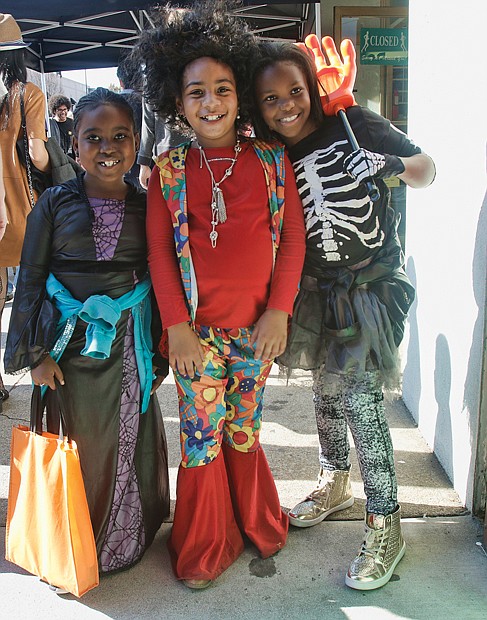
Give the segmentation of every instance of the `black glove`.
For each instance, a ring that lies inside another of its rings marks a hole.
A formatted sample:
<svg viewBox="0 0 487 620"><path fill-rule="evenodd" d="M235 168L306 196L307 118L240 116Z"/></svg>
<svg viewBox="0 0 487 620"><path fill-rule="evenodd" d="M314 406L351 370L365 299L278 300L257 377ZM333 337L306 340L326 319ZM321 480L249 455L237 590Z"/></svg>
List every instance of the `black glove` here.
<svg viewBox="0 0 487 620"><path fill-rule="evenodd" d="M346 157L343 164L343 172L359 182L361 182L368 178L372 177L384 179L401 174L405 169L404 165L398 156L392 155L375 153L362 148L360 148Z"/></svg>

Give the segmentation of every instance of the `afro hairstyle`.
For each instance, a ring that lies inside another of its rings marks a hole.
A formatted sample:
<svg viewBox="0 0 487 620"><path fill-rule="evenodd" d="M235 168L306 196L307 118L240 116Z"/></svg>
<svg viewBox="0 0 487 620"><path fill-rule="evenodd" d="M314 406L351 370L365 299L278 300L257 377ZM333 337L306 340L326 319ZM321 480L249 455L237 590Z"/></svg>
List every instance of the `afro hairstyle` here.
<svg viewBox="0 0 487 620"><path fill-rule="evenodd" d="M236 122L237 130L246 131L250 122L250 107L252 103L250 88L251 77L250 67L257 57L258 49L257 38L250 32L243 18L231 12L241 4L230 0L204 0L197 3L191 8L177 8L167 5L159 9L152 16L156 27L142 33L138 44L134 50L135 56L144 68L145 79L144 94L146 99L156 112L176 129L191 135L191 129L184 119L178 117L176 107L176 99L180 98L183 77L186 66L199 58L210 57L230 67L235 77L239 107L239 118Z"/></svg>

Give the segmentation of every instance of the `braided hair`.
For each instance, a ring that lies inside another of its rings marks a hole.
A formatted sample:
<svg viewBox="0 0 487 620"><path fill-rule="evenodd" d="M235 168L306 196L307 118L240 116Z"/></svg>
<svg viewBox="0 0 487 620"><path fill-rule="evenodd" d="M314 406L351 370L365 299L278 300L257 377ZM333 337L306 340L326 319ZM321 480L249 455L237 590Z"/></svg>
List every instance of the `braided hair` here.
<svg viewBox="0 0 487 620"><path fill-rule="evenodd" d="M166 6L159 9L158 13L154 15L155 27L142 33L134 52L140 63L144 68L145 81L144 96L157 113L176 129L185 133L190 133L191 129L186 121L177 116L176 99L181 97L184 71L188 64L202 57L210 57L226 65L232 70L236 83L240 118L236 122L237 130L244 130L249 126L251 101L250 88L250 67L257 54L257 40L248 28L245 22L238 15L230 14L229 10L236 8L240 3L221 0L203 0L190 9Z"/></svg>
<svg viewBox="0 0 487 620"><path fill-rule="evenodd" d="M99 87L80 98L74 109L73 115L74 125L73 131L75 136L78 136L79 124L84 113L88 110L92 110L104 105L112 105L123 109L128 113L133 125L135 133L138 131L135 125L134 117L132 108L127 100L121 95L102 87Z"/></svg>

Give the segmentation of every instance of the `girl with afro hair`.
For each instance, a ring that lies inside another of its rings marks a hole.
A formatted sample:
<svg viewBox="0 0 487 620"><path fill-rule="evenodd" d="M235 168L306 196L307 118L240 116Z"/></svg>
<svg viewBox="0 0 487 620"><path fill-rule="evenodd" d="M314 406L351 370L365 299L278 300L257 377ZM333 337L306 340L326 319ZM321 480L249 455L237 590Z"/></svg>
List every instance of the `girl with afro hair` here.
<svg viewBox="0 0 487 620"><path fill-rule="evenodd" d="M248 137L250 68L257 52L256 40L239 17L228 13L229 5L218 1L198 3L194 10L162 8L154 29L143 33L138 48L146 79L145 97L158 113L188 135L188 141L159 156L149 182L147 228L151 276L166 336L163 340L175 378L179 398L181 461L178 474L176 507L169 547L176 576L192 589L204 588L235 561L244 548L243 536L248 537L265 559L280 550L287 540L288 518L282 511L273 478L259 439L264 388L274 358L285 351L288 321L297 289L305 251L303 214L292 170L282 146L257 141Z"/></svg>

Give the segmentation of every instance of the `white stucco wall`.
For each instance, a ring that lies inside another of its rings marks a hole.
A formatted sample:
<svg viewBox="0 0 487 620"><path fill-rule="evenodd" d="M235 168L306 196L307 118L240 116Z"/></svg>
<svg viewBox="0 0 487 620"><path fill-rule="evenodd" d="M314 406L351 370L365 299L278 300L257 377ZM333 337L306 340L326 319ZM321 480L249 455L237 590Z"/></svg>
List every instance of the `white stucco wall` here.
<svg viewBox="0 0 487 620"><path fill-rule="evenodd" d="M430 189L408 190L406 250L408 272L417 288L417 299L410 316L408 334L403 353L404 369L403 398L417 422L423 435L435 452L462 499L471 508L479 406L487 265L486 120L487 83L485 65L485 28L486 6L474 0L466 0L460 5L452 0L409 0L409 135L436 161L437 177Z"/></svg>

